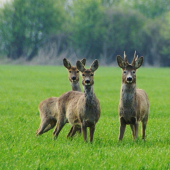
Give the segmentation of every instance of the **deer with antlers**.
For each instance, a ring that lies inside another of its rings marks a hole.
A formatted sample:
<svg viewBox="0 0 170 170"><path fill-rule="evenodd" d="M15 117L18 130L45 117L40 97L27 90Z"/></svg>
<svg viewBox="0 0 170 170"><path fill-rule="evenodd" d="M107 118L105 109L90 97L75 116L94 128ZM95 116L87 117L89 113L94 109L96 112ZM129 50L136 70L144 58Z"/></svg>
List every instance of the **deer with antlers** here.
<svg viewBox="0 0 170 170"><path fill-rule="evenodd" d="M123 138L123 136L125 131L126 125L130 125L132 132L132 133L134 140L138 137L138 127L139 121L141 121L142 127L141 134L142 132L142 139L145 139L145 132L148 119L149 109L149 100L147 95L144 90L136 88L136 70L142 65L143 61L143 57L138 58L138 55L136 58L136 52L135 52L133 60L131 64L128 63L125 52L124 53L124 59L122 59L118 54L117 58L117 61L118 65L122 70L122 80L120 96L119 109L119 121L120 121L119 138L120 142Z"/></svg>
<svg viewBox="0 0 170 170"><path fill-rule="evenodd" d="M39 127L37 130L36 135L40 135L48 131L53 128L56 124L58 116L57 106L56 103L58 100L58 98L56 97L51 97L46 99L42 101L41 101L38 107L40 114L41 122ZM72 66L70 62L65 58L64 57L63 62L64 66L67 68L68 72L68 77L71 84L72 90L75 91L81 91L81 89L79 83L79 71L76 66ZM70 137L70 135L75 128L73 127L72 126L67 136L68 137ZM86 59L82 59L81 61L84 66L86 63ZM75 132L81 133L81 128L77 128Z"/></svg>

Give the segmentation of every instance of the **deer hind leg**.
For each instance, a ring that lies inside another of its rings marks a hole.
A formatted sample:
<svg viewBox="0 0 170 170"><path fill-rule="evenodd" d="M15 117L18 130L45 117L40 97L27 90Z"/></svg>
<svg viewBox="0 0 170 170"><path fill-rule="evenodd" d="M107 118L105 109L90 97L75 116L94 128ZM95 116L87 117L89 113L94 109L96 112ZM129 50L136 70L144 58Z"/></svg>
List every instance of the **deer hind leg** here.
<svg viewBox="0 0 170 170"><path fill-rule="evenodd" d="M44 129L43 133L47 132L48 131L53 128L54 128L54 127L56 124L57 120L53 118L53 119L50 120L50 124Z"/></svg>
<svg viewBox="0 0 170 170"><path fill-rule="evenodd" d="M44 133L44 129L48 126L50 121L48 120L50 119L42 119L41 122L40 126L37 130L36 134L37 136L43 134Z"/></svg>
<svg viewBox="0 0 170 170"><path fill-rule="evenodd" d="M95 125L91 126L89 129L90 140L91 144L93 140L93 137L95 129Z"/></svg>
<svg viewBox="0 0 170 170"><path fill-rule="evenodd" d="M36 135L40 135L44 133L53 128L56 124L57 120L54 118L46 118L48 119L43 119L41 122L40 126L37 130Z"/></svg>
<svg viewBox="0 0 170 170"><path fill-rule="evenodd" d="M83 133L84 141L87 142L87 128L85 124L85 122L83 122L81 126L82 131Z"/></svg>
<svg viewBox="0 0 170 170"><path fill-rule="evenodd" d="M131 129L133 137L134 139L135 137L135 128L133 124L130 124Z"/></svg>
<svg viewBox="0 0 170 170"><path fill-rule="evenodd" d="M119 135L119 140L120 142L123 138L126 126L126 123L123 117L120 118L120 122Z"/></svg>

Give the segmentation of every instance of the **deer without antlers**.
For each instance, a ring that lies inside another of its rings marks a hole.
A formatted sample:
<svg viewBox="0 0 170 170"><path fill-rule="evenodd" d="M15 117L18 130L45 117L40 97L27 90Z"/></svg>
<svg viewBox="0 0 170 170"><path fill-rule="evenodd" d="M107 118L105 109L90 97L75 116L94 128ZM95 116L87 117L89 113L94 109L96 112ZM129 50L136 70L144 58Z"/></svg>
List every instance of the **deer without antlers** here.
<svg viewBox="0 0 170 170"><path fill-rule="evenodd" d="M56 124L58 117L58 113L56 103L58 100L58 98L56 97L51 97L46 99L42 101L41 101L38 107L40 114L41 122L39 127L37 130L36 135L40 135L48 131L53 128ZM72 87L72 90L77 91L81 91L79 83L79 72L76 66L72 66L70 62L65 58L64 57L63 62L64 66L68 69L69 79L70 82ZM73 131L74 127L71 127L70 131L67 136L68 137L69 137L71 132ZM82 59L81 61L84 66L86 62L86 59ZM75 131L76 133L76 131L80 133L81 132L81 128L80 128Z"/></svg>
<svg viewBox="0 0 170 170"><path fill-rule="evenodd" d="M72 66L70 62L65 58L64 57L63 62L64 66L67 68L68 72L68 78L71 84L73 92L74 91L80 91L81 93L81 89L79 83L79 71L76 66ZM85 67L86 61L86 59L82 59L81 62Z"/></svg>
<svg viewBox="0 0 170 170"><path fill-rule="evenodd" d="M141 131L142 135L142 139L145 139L145 133L146 125L148 120L149 108L149 101L147 95L144 90L136 88L136 70L142 65L143 61L143 56L138 59L138 55L136 58L136 52L135 52L133 60L131 64L128 63L125 53L124 54L124 61L118 54L117 58L117 62L120 68L122 68L122 82L120 95L119 110L119 119L120 123L119 136L119 140L122 140L125 130L127 124L130 124L131 129L134 140L137 138L138 134L138 122L141 121L142 125L142 129Z"/></svg>
<svg viewBox="0 0 170 170"><path fill-rule="evenodd" d="M76 64L78 69L82 74L82 82L84 89L84 93L76 91L70 91L65 93L59 97L57 102L58 112L59 117L58 115L57 125L53 133L54 137L58 136L61 130L67 121L74 127L70 133L71 136L73 136L77 128L81 127L83 133L84 141L88 140L87 139L87 127L91 128L90 129L90 142L94 141L93 140L93 135L95 130L95 126L100 116L100 104L93 91L93 86L94 82L93 77L94 79L94 72L97 70L98 66L98 62L96 59L92 64L90 68L91 69L85 69L83 64L79 61L78 60Z"/></svg>

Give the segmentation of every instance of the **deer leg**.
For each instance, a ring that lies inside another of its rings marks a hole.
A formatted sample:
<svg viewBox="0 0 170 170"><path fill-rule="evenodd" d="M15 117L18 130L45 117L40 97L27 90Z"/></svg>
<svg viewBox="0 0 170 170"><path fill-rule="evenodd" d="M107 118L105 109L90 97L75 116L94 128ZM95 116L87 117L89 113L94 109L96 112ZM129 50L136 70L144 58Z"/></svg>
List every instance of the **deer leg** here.
<svg viewBox="0 0 170 170"><path fill-rule="evenodd" d="M94 125L90 127L89 131L90 139L91 144L93 140L93 137L95 129L95 125Z"/></svg>
<svg viewBox="0 0 170 170"><path fill-rule="evenodd" d="M135 141L138 136L138 122L136 121L134 126L135 128L135 134L134 139Z"/></svg>
<svg viewBox="0 0 170 170"><path fill-rule="evenodd" d="M67 138L70 137L71 133L72 134L74 127L75 126L72 126L68 134L67 133Z"/></svg>
<svg viewBox="0 0 170 170"><path fill-rule="evenodd" d="M53 128L54 128L54 127L56 124L57 120L56 119L52 119L50 122L50 124L44 129L43 133L47 132L48 131Z"/></svg>
<svg viewBox="0 0 170 170"><path fill-rule="evenodd" d="M148 119L147 118L143 120L142 121L141 123L142 127L141 129L142 139L146 140L145 139L145 133L147 122Z"/></svg>
<svg viewBox="0 0 170 170"><path fill-rule="evenodd" d="M57 125L55 129L54 130L53 134L54 138L57 138L61 130L66 123L65 121L64 123L64 118L60 118L60 119L61 120L57 121Z"/></svg>
<svg viewBox="0 0 170 170"><path fill-rule="evenodd" d="M84 121L81 126L83 134L84 140L86 143L87 141L87 126L86 128Z"/></svg>
<svg viewBox="0 0 170 170"><path fill-rule="evenodd" d="M76 134L77 132L80 136L81 134L81 127L77 127Z"/></svg>
<svg viewBox="0 0 170 170"><path fill-rule="evenodd" d="M133 124L130 124L131 129L133 137L134 139L135 137L135 128Z"/></svg>
<svg viewBox="0 0 170 170"><path fill-rule="evenodd" d="M76 133L77 131L80 135L81 131L81 128L77 126L74 126L73 131L71 135L72 138Z"/></svg>
<svg viewBox="0 0 170 170"><path fill-rule="evenodd" d="M120 122L119 135L119 141L122 141L123 137L125 131L126 125L125 121L123 117L120 118Z"/></svg>
<svg viewBox="0 0 170 170"><path fill-rule="evenodd" d="M40 135L44 133L53 128L56 124L57 120L53 118L49 118L47 119L46 119L42 121L41 122L39 129L37 131L36 135Z"/></svg>
<svg viewBox="0 0 170 170"><path fill-rule="evenodd" d="M49 125L49 119L45 120L47 119L43 120L42 119L40 126L37 130L36 134L37 136L43 134L44 133L44 129Z"/></svg>

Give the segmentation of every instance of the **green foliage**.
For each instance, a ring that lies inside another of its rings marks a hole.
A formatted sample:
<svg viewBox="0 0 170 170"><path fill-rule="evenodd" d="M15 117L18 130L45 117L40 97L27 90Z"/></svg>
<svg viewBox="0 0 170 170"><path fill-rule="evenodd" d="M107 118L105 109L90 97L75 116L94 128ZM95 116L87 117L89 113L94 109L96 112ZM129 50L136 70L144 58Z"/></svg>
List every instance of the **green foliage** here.
<svg viewBox="0 0 170 170"><path fill-rule="evenodd" d="M76 0L74 1L73 2L73 13L72 24L72 28L71 30L72 34L71 38L74 43L76 48L80 49L83 54L88 58L93 58L100 55L100 54L102 50L101 48L102 44L103 32L102 21L101 23L103 16L103 9L101 5L101 1L99 0Z"/></svg>
<svg viewBox="0 0 170 170"><path fill-rule="evenodd" d="M165 42L161 51L161 54L164 56L168 56L170 59L170 12L168 12L164 19L163 23L162 21L162 26L160 30L160 34L161 34L165 41Z"/></svg>
<svg viewBox="0 0 170 170"><path fill-rule="evenodd" d="M133 6L133 8L139 11L144 15L150 18L155 18L164 14L166 14L167 11L169 11L170 5L170 0L138 0L140 1L133 0L130 0L126 1L126 4L130 4L128 5Z"/></svg>
<svg viewBox="0 0 170 170"><path fill-rule="evenodd" d="M0 22L0 31L1 43L3 43L3 47L7 53L8 57L14 59L19 57L24 56L29 60L36 54L39 46L45 39L48 36L53 33L59 33L62 28L63 21L65 16L64 17L63 7L58 1L50 0L46 1L46 0L15 0L5 5L1 12L2 16Z"/></svg>
<svg viewBox="0 0 170 170"><path fill-rule="evenodd" d="M133 56L135 50L139 51L138 52L138 53L142 53L143 48L142 50L143 40L142 35L143 27L146 21L146 18L142 15L136 11L131 9L130 10L123 8L113 7L104 12L106 13L105 14L104 21L103 21L105 29L104 35L105 49L104 48L107 58L108 56L107 62L111 62L117 54L122 54L124 50L129 56Z"/></svg>
<svg viewBox="0 0 170 170"><path fill-rule="evenodd" d="M170 0L166 1L155 0L141 0L137 1L133 0L76 0L72 1L68 0L12 0L0 9L0 43L1 53L5 53L9 58L14 59L21 57L25 57L26 60L31 60L37 53L41 49L45 47L48 49L44 50L44 55L53 53L53 58L65 55L64 57L73 56L77 55L78 57L83 56L86 58L100 58L107 64L111 63L117 54L122 54L125 50L128 56L132 56L135 50L141 55L145 56L145 64L157 66L170 66L169 56L170 52L169 27L168 28L169 22Z"/></svg>
<svg viewBox="0 0 170 170"><path fill-rule="evenodd" d="M88 143L84 143L82 135L73 137L73 141L65 138L70 128L70 124L66 124L60 133L57 140L52 140L52 130L38 137L35 136L36 130L39 126L40 122L39 114L37 109L39 102L48 97L53 96L59 96L66 91L71 89L70 85L67 79L67 72L64 67L34 66L4 66L0 66L0 94L1 92L0 101L1 119L0 130L1 134L0 141L0 169L8 170L15 169L92 169L168 169L170 165L170 138L169 133L170 119L169 115L170 109L169 105L170 97L170 92L168 88L170 85L169 77L170 69L166 68L140 68L137 73L137 86L145 90L149 96L150 104L150 110L149 119L146 131L146 142L142 141L139 128L139 138L134 143L130 129L128 125L122 142L118 142L119 125L118 114L118 106L121 82L121 72L120 68L108 67L101 67L96 71L94 89L96 96L99 98L101 106L101 116L99 121L96 126L93 144Z"/></svg>

